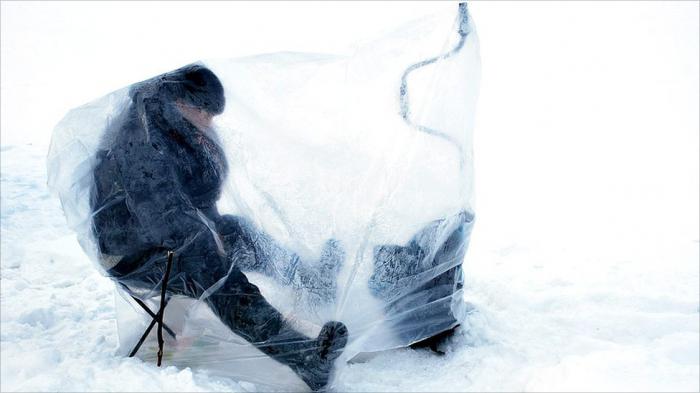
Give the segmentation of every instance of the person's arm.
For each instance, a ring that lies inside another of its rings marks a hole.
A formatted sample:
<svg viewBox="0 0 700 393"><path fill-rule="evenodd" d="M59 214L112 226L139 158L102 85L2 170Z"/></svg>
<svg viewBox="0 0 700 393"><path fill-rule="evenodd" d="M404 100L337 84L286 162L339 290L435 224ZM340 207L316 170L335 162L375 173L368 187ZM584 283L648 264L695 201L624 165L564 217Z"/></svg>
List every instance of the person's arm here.
<svg viewBox="0 0 700 393"><path fill-rule="evenodd" d="M312 263L305 263L294 253L276 242L274 238L260 230L249 220L243 217L237 216L223 215L218 223L217 227L227 250L229 257L241 270L261 273L276 280L281 284L307 290L312 301L319 304L331 302L335 295L337 276L341 266L345 259L345 252L338 241L333 239L327 241L324 245L319 261Z"/></svg>

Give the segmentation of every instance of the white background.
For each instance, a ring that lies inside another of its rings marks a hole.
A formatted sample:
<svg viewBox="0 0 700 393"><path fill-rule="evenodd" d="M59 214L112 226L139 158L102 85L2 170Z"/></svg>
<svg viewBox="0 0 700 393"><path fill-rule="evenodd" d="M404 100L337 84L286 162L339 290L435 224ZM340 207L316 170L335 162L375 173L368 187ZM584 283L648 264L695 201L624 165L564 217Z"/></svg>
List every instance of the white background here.
<svg viewBox="0 0 700 393"><path fill-rule="evenodd" d="M521 217L526 209L558 228L575 219L581 225L643 225L651 214L661 219L667 230L697 233L698 195L698 3L690 2L475 2L470 6L482 43L483 81L477 124L475 151L480 204L495 204L527 222L535 217ZM427 12L452 7L455 3L383 2L370 4L346 2L273 2L251 3L211 2L190 3L6 2L2 3L2 144L48 143L51 129L69 109L129 84L202 58L229 57L282 50L324 52L368 38ZM504 193L488 191L506 185Z"/></svg>
<svg viewBox="0 0 700 393"><path fill-rule="evenodd" d="M347 390L509 390L586 389L698 390L698 307L699 133L698 2L580 2L474 2L469 5L481 41L482 82L475 134L475 154L478 220L465 266L469 299L483 311L466 338L494 344L457 350L440 362L408 352L349 368L340 378L340 387ZM457 7L455 3L382 2L236 3L2 2L1 146L34 146L33 150L9 150L2 153L3 189L3 389L102 389L104 384L73 385L60 377L72 364L89 369L80 352L53 349L57 344L40 328L63 326L62 316L49 311L32 314L13 304L34 301L24 290L42 279L22 242L42 223L27 222L17 206L32 205L32 194L7 180L26 171L42 181L43 157L53 126L68 110L118 88L202 58L231 57L282 50L323 52L369 38L431 10ZM216 385L191 377L175 387L166 384L165 371L151 370L164 382L139 389L237 389L231 384ZM98 330L107 336L104 352L96 367L104 366L115 337L112 326ZM425 363L451 374L438 379L424 368ZM33 328L50 338L22 339ZM51 360L38 362L30 355L47 351ZM53 372L53 378L31 379L28 374ZM8 356L20 357L19 366L6 366ZM136 379L144 366L133 367L129 379ZM55 308L47 294L46 309Z"/></svg>

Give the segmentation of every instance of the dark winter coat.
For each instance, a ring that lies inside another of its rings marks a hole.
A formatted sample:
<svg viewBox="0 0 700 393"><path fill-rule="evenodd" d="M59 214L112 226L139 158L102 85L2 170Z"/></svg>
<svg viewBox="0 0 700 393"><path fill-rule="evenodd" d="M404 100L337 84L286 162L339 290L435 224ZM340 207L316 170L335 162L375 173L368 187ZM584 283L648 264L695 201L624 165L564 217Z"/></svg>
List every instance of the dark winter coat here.
<svg viewBox="0 0 700 393"><path fill-rule="evenodd" d="M215 221L219 218L216 206L227 171L226 159L214 134L199 130L179 113L171 96L162 90L163 81L156 80L138 86L131 91L132 103L108 132L106 146L97 155L97 164L94 173L95 186L91 197L94 229L101 253L109 255L128 255L156 247L176 250L189 238L207 229L207 220Z"/></svg>

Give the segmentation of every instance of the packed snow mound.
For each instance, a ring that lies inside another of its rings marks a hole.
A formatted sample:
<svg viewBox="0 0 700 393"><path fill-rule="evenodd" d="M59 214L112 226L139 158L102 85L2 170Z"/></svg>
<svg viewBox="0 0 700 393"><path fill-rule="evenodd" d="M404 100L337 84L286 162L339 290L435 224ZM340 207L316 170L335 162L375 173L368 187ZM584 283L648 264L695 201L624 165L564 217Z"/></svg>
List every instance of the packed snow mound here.
<svg viewBox="0 0 700 393"><path fill-rule="evenodd" d="M474 221L471 139L479 74L478 43L465 3L456 5L453 13L426 16L372 42L360 44L352 55L283 53L199 62L130 86L69 112L54 131L48 158L49 186L58 194L70 227L76 232L82 248L103 274L114 280L121 295L118 316L121 352L154 359L160 334L165 341L165 364L199 367L273 388L288 388L301 380L313 388L324 386L334 360L350 361L359 355L407 346L456 327L469 311L464 301L462 265ZM154 328L141 339L159 307L164 309L164 332ZM268 373L270 358L288 366Z"/></svg>

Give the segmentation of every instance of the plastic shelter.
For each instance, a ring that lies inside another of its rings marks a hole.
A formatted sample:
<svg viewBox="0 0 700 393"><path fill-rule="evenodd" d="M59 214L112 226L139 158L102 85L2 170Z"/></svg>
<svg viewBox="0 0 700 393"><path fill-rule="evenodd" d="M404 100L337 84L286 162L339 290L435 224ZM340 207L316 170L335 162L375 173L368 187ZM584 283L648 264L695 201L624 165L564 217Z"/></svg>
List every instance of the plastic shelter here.
<svg viewBox="0 0 700 393"><path fill-rule="evenodd" d="M221 83L224 103L204 100L191 91L202 88L197 81L178 79L183 69L128 86L69 112L54 130L48 160L49 186L59 194L65 214L81 245L96 267L115 280L118 293L117 315L121 352L128 356L162 308L164 329L151 329L135 354L145 359L156 359L159 331L164 344L163 364L206 368L215 373L275 389L296 389L305 387L292 368L282 367L255 340L232 331L227 314L247 305L227 305L223 294L233 270L239 270L294 330L315 338L327 321L341 321L348 329L347 343L334 366L342 373L342 364L370 353L407 346L455 327L468 311L463 298L463 263L473 223L472 133L479 78L478 40L465 4L455 4L454 12L425 16L377 39L357 46L353 54L274 53L242 58L206 60L189 67L210 70ZM157 253L157 272L138 282L122 279L137 270ZM196 243L219 256L178 262L178 256ZM164 250L175 252L169 277L163 281L167 261ZM144 161L133 144L157 153ZM160 308L164 281L172 291L167 293L167 307ZM187 127L180 129L167 116L181 116ZM148 183L149 179L173 175L173 182ZM206 166L184 173L192 159ZM190 276L187 269L196 263L201 272ZM197 115L212 115L199 126ZM131 273L114 273L127 264ZM178 157L182 162L168 163L169 157ZM157 100L167 92L170 101Z"/></svg>

